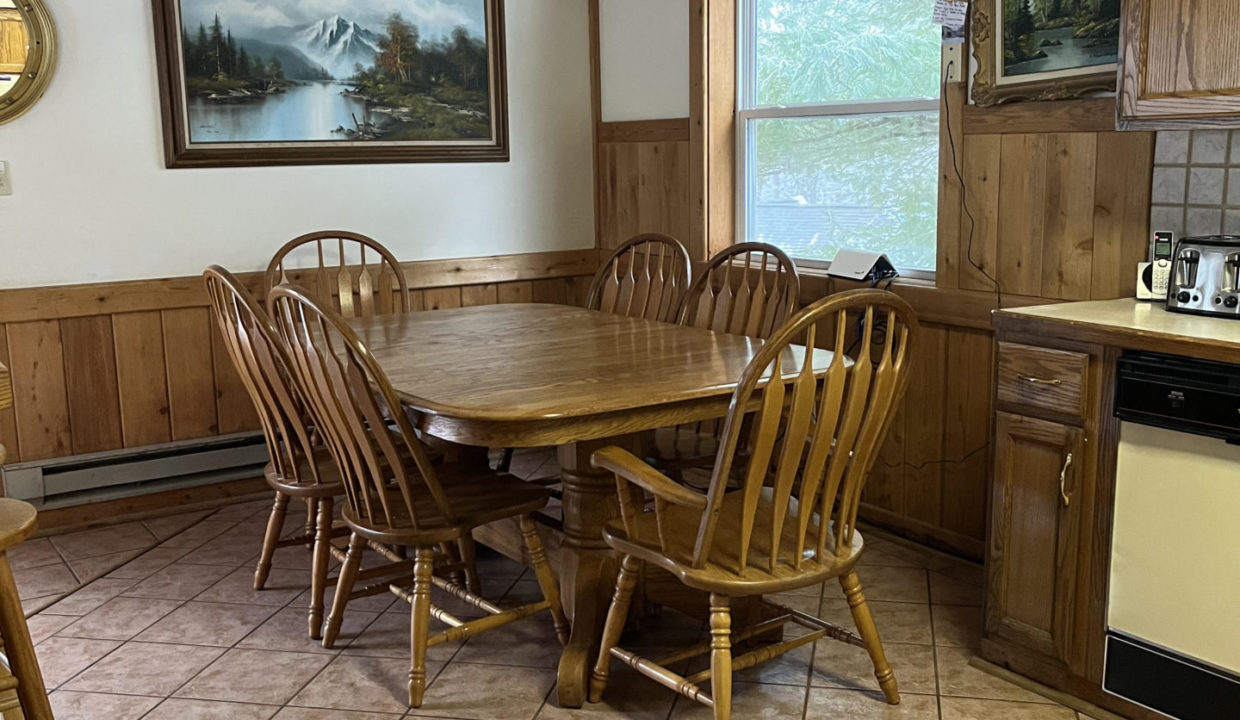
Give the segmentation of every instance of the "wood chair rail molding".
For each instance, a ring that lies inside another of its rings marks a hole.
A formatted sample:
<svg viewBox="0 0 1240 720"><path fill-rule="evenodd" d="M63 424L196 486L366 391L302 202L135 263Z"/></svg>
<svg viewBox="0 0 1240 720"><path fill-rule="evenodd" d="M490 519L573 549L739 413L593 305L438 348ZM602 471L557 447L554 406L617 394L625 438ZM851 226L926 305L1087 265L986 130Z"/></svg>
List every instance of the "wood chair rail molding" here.
<svg viewBox="0 0 1240 720"><path fill-rule="evenodd" d="M199 275L182 277L89 284L8 289L0 289L0 324L164 309L172 307L207 307L208 300ZM592 249L443 260L402 262L411 290L420 290L591 275L598 266L599 251ZM249 291L261 292L263 272L237 274Z"/></svg>

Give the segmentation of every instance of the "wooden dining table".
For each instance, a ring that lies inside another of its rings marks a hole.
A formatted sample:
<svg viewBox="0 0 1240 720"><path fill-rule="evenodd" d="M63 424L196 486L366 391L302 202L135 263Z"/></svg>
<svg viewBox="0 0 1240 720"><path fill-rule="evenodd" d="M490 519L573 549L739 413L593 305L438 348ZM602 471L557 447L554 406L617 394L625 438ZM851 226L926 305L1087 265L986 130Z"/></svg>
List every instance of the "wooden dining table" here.
<svg viewBox="0 0 1240 720"><path fill-rule="evenodd" d="M613 476L590 467L590 456L597 448L617 444L632 448L642 431L724 416L741 374L763 344L759 339L551 304L504 304L359 318L348 321L386 373L419 430L454 443L482 447L557 447L563 486L563 539L559 569L563 601L573 629L558 666L558 698L564 707L580 707L585 698L588 671L594 661L617 569L616 558L602 539L602 525L619 515ZM794 346L782 366L795 374L805 349ZM830 352L816 350L814 368L825 371L830 362Z"/></svg>

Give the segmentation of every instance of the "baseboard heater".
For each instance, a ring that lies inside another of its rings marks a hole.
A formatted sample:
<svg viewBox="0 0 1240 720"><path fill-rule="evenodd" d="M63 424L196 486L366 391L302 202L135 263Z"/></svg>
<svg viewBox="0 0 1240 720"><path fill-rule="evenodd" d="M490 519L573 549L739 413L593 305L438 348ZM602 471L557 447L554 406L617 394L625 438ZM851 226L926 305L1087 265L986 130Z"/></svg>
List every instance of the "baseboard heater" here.
<svg viewBox="0 0 1240 720"><path fill-rule="evenodd" d="M1240 707L1240 676L1224 671L1113 630L1107 634L1103 686L1107 692L1177 720L1234 720ZM1219 618L1219 622L1232 622L1235 618ZM1175 622L1175 618L1169 617L1166 622Z"/></svg>
<svg viewBox="0 0 1240 720"><path fill-rule="evenodd" d="M267 449L261 433L247 432L206 439L175 442L135 449L111 451L8 465L3 468L3 486L5 497L22 499L42 509L65 507L261 476L268 459Z"/></svg>

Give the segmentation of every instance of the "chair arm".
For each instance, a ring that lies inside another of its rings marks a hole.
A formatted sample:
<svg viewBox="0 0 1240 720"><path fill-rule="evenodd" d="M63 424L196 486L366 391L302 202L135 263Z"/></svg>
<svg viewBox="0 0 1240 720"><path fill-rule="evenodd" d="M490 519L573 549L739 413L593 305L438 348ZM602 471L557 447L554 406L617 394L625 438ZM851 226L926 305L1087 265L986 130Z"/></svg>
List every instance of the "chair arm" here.
<svg viewBox="0 0 1240 720"><path fill-rule="evenodd" d="M707 507L707 497L678 484L626 450L615 446L609 446L594 452L591 457L592 467L613 471L617 476L651 493L657 498L676 505L703 510Z"/></svg>

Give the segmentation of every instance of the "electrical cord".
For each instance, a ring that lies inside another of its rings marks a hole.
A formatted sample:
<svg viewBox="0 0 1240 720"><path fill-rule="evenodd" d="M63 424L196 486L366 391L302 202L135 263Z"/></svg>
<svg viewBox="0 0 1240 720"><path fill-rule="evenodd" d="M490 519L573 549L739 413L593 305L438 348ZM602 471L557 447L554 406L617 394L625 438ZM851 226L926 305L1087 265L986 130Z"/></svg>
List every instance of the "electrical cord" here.
<svg viewBox="0 0 1240 720"><path fill-rule="evenodd" d="M942 89L947 132L952 159L952 165L961 190L961 206L970 224L969 234L966 249L966 258L970 265L977 270L992 283L995 289L997 309L1002 309L1002 290L1000 281L975 260L973 255L976 226L976 220L968 206L966 184L960 166L956 145L951 127L951 103L947 100L948 82L955 59L948 62L943 78Z"/></svg>

